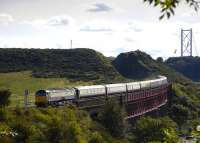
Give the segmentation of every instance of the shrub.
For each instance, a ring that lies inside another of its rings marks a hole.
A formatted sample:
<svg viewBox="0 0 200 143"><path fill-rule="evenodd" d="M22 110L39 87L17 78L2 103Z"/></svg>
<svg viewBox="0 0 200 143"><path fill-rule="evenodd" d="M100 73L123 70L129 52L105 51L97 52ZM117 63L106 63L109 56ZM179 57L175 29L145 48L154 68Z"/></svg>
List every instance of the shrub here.
<svg viewBox="0 0 200 143"><path fill-rule="evenodd" d="M62 126L60 122L55 118L53 118L52 122L47 128L46 134L47 138L50 143L59 143L60 140L62 140Z"/></svg>
<svg viewBox="0 0 200 143"><path fill-rule="evenodd" d="M101 113L100 114L100 121L104 127L108 129L108 130L113 136L118 137L123 137L125 135L125 131L127 126L127 123L125 119L126 115L125 111L124 111L123 107L118 104L117 101L113 100L108 100L103 109Z"/></svg>
<svg viewBox="0 0 200 143"><path fill-rule="evenodd" d="M27 142L30 143L50 143L48 142L46 137L42 131L43 130L41 130L35 126L33 124L30 128L31 135L30 136Z"/></svg>
<svg viewBox="0 0 200 143"><path fill-rule="evenodd" d="M89 143L103 143L103 139L101 135L97 132L95 132L94 134L93 132L91 139L90 138Z"/></svg>
<svg viewBox="0 0 200 143"><path fill-rule="evenodd" d="M11 93L9 90L1 90L0 93L0 105L1 107L5 107L5 106L9 105L10 101L10 98L9 100Z"/></svg>
<svg viewBox="0 0 200 143"><path fill-rule="evenodd" d="M172 105L171 109L171 113L170 114L172 118L175 122L181 126L181 125L185 123L185 121L187 121L190 115L190 112L188 108L180 104L176 104L178 105Z"/></svg>
<svg viewBox="0 0 200 143"><path fill-rule="evenodd" d="M144 117L136 121L134 132L133 130L133 132L136 137L136 138L135 142L139 142L137 143L144 142L154 142L156 141L161 142L172 143L176 143L178 138L177 135L176 128L176 124L169 118L162 118L156 119L149 117Z"/></svg>
<svg viewBox="0 0 200 143"><path fill-rule="evenodd" d="M81 136L81 129L78 123L74 122L73 122L69 123L69 124L66 131L65 132L64 136L66 137L67 141L67 143L83 143L84 141L84 140Z"/></svg>
<svg viewBox="0 0 200 143"><path fill-rule="evenodd" d="M6 119L6 112L4 108L0 108L0 122L3 121L7 120Z"/></svg>
<svg viewBox="0 0 200 143"><path fill-rule="evenodd" d="M0 143L12 143L12 135L14 135L11 131L10 129L6 124L0 123Z"/></svg>
<svg viewBox="0 0 200 143"><path fill-rule="evenodd" d="M15 143L23 143L27 142L28 139L31 134L29 127L30 127L30 123L29 125L26 121L15 121L12 126L12 127L15 133L16 131L17 135L14 137Z"/></svg>

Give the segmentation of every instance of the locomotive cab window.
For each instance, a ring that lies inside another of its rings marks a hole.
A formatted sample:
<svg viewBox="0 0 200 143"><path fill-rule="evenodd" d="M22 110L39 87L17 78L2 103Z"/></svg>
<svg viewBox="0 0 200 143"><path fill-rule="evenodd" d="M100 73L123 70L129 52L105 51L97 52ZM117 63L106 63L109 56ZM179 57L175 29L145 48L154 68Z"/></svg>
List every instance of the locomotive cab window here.
<svg viewBox="0 0 200 143"><path fill-rule="evenodd" d="M46 96L46 91L44 90L40 90L36 92L36 96Z"/></svg>

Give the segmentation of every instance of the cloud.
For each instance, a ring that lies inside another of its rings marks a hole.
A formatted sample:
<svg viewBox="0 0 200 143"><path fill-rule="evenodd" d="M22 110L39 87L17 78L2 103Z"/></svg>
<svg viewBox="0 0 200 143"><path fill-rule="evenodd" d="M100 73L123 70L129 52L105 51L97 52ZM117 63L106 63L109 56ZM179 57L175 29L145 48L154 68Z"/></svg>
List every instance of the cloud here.
<svg viewBox="0 0 200 143"><path fill-rule="evenodd" d="M58 27L62 29L63 28L67 28L72 27L76 24L75 23L74 19L68 16L62 15L64 16L60 15L62 16L54 16L47 19L37 19L30 21L23 21L23 23L21 24L30 25L35 28L38 29L47 29L58 28Z"/></svg>
<svg viewBox="0 0 200 143"><path fill-rule="evenodd" d="M130 29L134 31L135 32L142 32L144 27L143 28L144 24L143 23L136 21L132 22L128 22L130 23L128 24Z"/></svg>
<svg viewBox="0 0 200 143"><path fill-rule="evenodd" d="M132 29L136 32L142 32L143 30L144 29L136 28L136 27Z"/></svg>
<svg viewBox="0 0 200 143"><path fill-rule="evenodd" d="M107 27L93 27L89 26L85 26L81 28L80 27L80 31L89 32L110 32L113 30L111 28Z"/></svg>
<svg viewBox="0 0 200 143"><path fill-rule="evenodd" d="M13 22L14 20L12 16L8 14L2 13L0 15L0 23L7 24Z"/></svg>
<svg viewBox="0 0 200 143"><path fill-rule="evenodd" d="M72 19L66 16L56 16L51 18L47 21L47 25L52 26L65 26L69 24L70 23L70 19Z"/></svg>
<svg viewBox="0 0 200 143"><path fill-rule="evenodd" d="M129 37L126 37L125 40L127 42L135 42L135 40Z"/></svg>
<svg viewBox="0 0 200 143"><path fill-rule="evenodd" d="M103 3L97 3L92 6L96 6L95 7L87 10L90 12L107 12L112 10L112 8L107 5Z"/></svg>

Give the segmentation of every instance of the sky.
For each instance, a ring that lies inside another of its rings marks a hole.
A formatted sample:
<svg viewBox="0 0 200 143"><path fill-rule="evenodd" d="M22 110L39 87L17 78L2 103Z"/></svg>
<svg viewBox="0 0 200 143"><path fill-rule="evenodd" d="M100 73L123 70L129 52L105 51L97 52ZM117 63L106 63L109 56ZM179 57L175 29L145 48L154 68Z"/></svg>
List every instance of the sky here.
<svg viewBox="0 0 200 143"><path fill-rule="evenodd" d="M168 20L159 21L160 9L150 6L142 0L0 0L0 48L46 48L67 49L71 48L71 39L72 41L72 48L90 48L101 52L106 56L116 56L120 53L129 51L140 50L150 54L153 58L160 57L166 58L180 55L180 28L187 29L193 28L193 35L194 55L198 55L198 50L200 53L200 15L182 2L176 10L176 14Z"/></svg>

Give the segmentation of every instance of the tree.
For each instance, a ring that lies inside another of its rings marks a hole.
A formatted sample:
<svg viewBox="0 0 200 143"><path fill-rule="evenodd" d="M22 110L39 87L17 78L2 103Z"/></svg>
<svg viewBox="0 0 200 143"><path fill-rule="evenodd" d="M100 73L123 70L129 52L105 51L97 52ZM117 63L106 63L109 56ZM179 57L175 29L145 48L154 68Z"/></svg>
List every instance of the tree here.
<svg viewBox="0 0 200 143"><path fill-rule="evenodd" d="M19 121L19 118L15 120L18 120L14 122L13 121L11 127L17 134L18 135L14 136L14 142L17 143L23 143L27 142L27 141L31 134L30 129L30 124L24 120Z"/></svg>
<svg viewBox="0 0 200 143"><path fill-rule="evenodd" d="M64 135L67 141L67 143L85 143L85 140L82 138L81 133L81 129L78 123L74 121L73 121L68 124L70 125L68 125Z"/></svg>
<svg viewBox="0 0 200 143"><path fill-rule="evenodd" d="M62 129L62 125L60 121L55 117L53 117L48 129L46 133L47 138L50 143L59 143L59 142L62 138L62 131L63 133Z"/></svg>
<svg viewBox="0 0 200 143"><path fill-rule="evenodd" d="M178 124L179 124L180 127L182 125L189 119L190 115L190 110L186 107L180 104L175 104L177 105L172 105L171 110L171 111L170 115L173 120Z"/></svg>
<svg viewBox="0 0 200 143"><path fill-rule="evenodd" d="M96 133L93 133L91 139L90 138L89 143L103 143L104 142L102 137L98 132L94 132Z"/></svg>
<svg viewBox="0 0 200 143"><path fill-rule="evenodd" d="M134 132L133 130L133 132L136 137L136 138L135 142L139 142L137 143L144 142L159 142L172 143L176 143L178 139L176 130L176 124L169 118L168 117L156 119L149 117L144 117L136 121Z"/></svg>
<svg viewBox="0 0 200 143"><path fill-rule="evenodd" d="M175 8L179 5L179 3L184 1L185 2L191 7L193 7L196 12L199 8L199 5L200 1L196 0L143 0L143 1L148 3L154 6L155 7L159 7L161 10L161 17L160 15L159 19L163 19L165 17L170 18L170 16L175 14L175 10L174 12Z"/></svg>
<svg viewBox="0 0 200 143"><path fill-rule="evenodd" d="M0 126L0 142L3 143L13 143L12 136L12 132L9 126L4 123L1 123Z"/></svg>
<svg viewBox="0 0 200 143"><path fill-rule="evenodd" d="M8 90L1 90L0 93L0 105L1 107L5 107L5 106L9 105L10 101L9 99L11 94L12 93Z"/></svg>
<svg viewBox="0 0 200 143"><path fill-rule="evenodd" d="M127 125L126 120L125 121L126 114L124 110L119 104L117 101L113 100L108 100L105 105L101 113L100 114L100 120L103 125L104 126L108 129L111 134L116 137L122 137L124 136Z"/></svg>

